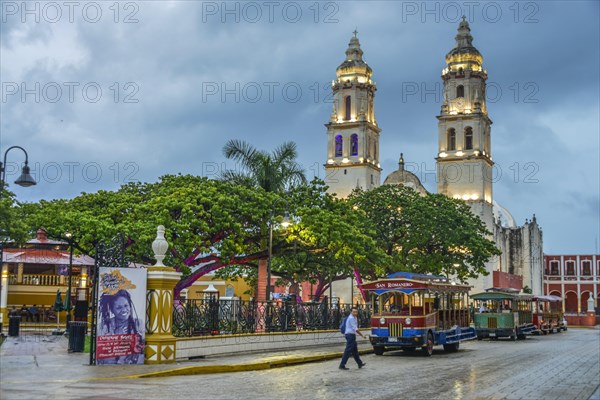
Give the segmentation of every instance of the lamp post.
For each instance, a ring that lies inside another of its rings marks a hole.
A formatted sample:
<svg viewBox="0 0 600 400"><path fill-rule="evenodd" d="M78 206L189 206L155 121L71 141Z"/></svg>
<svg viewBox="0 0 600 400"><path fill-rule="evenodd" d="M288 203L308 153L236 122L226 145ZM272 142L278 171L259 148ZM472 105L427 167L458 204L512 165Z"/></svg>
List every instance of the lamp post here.
<svg viewBox="0 0 600 400"><path fill-rule="evenodd" d="M3 160L0 164L0 199L3 193L2 190L4 189L6 173L6 161L8 152L13 149L18 149L22 150L25 154L25 164L22 169L22 172L18 179L14 183L20 186L27 187L33 186L37 183L30 174L30 169L28 165L28 155L26 151L22 147L18 146L11 146L5 151L4 155Z"/></svg>
<svg viewBox="0 0 600 400"><path fill-rule="evenodd" d="M272 252L273 230L273 216L274 212L271 210L269 221L269 238L268 251L267 274L266 299L267 303L270 299L271 295L271 270ZM281 221L281 225L285 228L291 225L291 221L289 217L289 214L286 210L282 223Z"/></svg>
<svg viewBox="0 0 600 400"><path fill-rule="evenodd" d="M72 304L71 300L72 282L73 253L73 242L72 233L66 231L65 236L68 240L70 250L69 261L68 284L67 297L65 301L66 305L67 305L66 328L68 330L71 319L71 312Z"/></svg>

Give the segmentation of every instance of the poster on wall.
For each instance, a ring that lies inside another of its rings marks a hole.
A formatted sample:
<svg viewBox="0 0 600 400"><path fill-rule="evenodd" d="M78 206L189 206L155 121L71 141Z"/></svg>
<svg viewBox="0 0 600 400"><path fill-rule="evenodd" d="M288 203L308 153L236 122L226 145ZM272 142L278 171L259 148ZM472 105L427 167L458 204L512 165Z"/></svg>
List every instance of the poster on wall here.
<svg viewBox="0 0 600 400"><path fill-rule="evenodd" d="M96 360L97 365L118 364L144 364L145 323L146 307L146 292L147 270L143 268L120 268L100 267L99 271L97 317Z"/></svg>

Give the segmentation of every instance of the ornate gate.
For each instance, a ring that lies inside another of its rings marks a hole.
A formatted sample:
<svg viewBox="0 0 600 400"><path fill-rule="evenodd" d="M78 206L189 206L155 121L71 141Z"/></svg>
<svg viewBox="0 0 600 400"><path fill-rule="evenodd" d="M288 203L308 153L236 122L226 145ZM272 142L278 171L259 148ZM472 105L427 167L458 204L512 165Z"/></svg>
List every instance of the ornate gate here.
<svg viewBox="0 0 600 400"><path fill-rule="evenodd" d="M96 365L96 347L97 325L97 304L99 295L98 290L99 276L99 267L115 267L124 268L128 266L125 256L126 241L123 234L119 234L107 243L100 241L95 248L95 260L92 281L91 312L92 312L91 321L90 350L90 365Z"/></svg>

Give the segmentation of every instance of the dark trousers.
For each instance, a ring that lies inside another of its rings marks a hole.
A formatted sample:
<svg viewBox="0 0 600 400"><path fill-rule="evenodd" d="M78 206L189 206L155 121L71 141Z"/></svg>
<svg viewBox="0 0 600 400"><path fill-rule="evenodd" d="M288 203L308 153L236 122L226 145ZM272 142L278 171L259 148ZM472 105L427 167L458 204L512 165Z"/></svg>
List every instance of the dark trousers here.
<svg viewBox="0 0 600 400"><path fill-rule="evenodd" d="M358 365L362 365L362 362L359 356L356 339L356 334L345 334L346 341L346 345L340 365L341 367L345 367L351 354Z"/></svg>

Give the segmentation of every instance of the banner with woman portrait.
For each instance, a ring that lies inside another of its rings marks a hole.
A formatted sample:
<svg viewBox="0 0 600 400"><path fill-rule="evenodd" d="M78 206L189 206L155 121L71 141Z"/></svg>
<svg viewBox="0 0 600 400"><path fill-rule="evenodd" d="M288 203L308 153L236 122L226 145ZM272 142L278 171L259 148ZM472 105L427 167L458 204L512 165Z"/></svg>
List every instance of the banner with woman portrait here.
<svg viewBox="0 0 600 400"><path fill-rule="evenodd" d="M96 359L97 365L114 364L144 364L146 297L147 270L143 268L119 268L101 267L99 270L97 316Z"/></svg>

